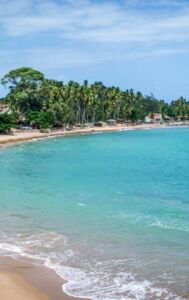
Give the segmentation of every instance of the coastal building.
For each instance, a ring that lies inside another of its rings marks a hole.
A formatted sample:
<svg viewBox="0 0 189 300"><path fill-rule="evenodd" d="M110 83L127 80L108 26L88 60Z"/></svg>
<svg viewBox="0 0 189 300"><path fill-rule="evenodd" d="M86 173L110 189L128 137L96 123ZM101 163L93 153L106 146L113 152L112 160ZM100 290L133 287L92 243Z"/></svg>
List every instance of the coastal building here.
<svg viewBox="0 0 189 300"><path fill-rule="evenodd" d="M146 121L144 122L149 124L152 123L153 120L152 119L150 116L146 116L144 121Z"/></svg>
<svg viewBox="0 0 189 300"><path fill-rule="evenodd" d="M144 122L149 124L152 123L161 123L163 121L163 117L162 114L158 113L156 113L146 116Z"/></svg>
<svg viewBox="0 0 189 300"><path fill-rule="evenodd" d="M116 120L112 119L110 119L107 121L108 125L115 126L116 124Z"/></svg>
<svg viewBox="0 0 189 300"><path fill-rule="evenodd" d="M95 127L102 127L106 124L104 122L100 121L96 122L94 124Z"/></svg>
<svg viewBox="0 0 189 300"><path fill-rule="evenodd" d="M153 114L153 121L158 122L164 121L163 120L162 114L158 113L154 113L156 114Z"/></svg>

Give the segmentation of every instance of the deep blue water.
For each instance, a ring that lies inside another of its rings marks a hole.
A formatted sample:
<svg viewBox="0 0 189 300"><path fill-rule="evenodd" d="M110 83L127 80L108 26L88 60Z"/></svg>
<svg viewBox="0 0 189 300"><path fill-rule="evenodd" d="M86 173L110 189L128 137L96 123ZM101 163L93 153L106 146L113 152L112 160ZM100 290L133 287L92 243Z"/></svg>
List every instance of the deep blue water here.
<svg viewBox="0 0 189 300"><path fill-rule="evenodd" d="M189 128L170 128L164 129L109 133L52 139L22 144L9 148L0 150L0 254L29 259L52 268L69 282L63 287L67 293L77 296L84 296L96 299L143 299L147 300L166 299L189 299Z"/></svg>

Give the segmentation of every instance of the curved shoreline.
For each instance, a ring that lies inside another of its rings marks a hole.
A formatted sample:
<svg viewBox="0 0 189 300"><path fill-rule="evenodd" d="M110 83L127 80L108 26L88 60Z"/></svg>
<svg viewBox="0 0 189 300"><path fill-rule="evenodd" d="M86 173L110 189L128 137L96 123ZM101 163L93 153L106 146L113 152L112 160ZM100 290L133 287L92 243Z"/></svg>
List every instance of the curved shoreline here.
<svg viewBox="0 0 189 300"><path fill-rule="evenodd" d="M29 263L23 263L18 261L18 266L15 272L14 261L15 260L9 259L10 261L9 272L14 276L15 273L20 275L20 270L25 270L24 273L24 278L31 283L34 287L39 288L39 291L44 291L46 294L51 296L51 298L46 298L49 299L55 300L84 299L82 298L69 296L68 294L61 289L65 282L59 275L57 275L55 271L51 270L47 267L36 267L34 264L28 267ZM64 137L83 134L88 134L108 132L125 131L144 129L150 129L167 128L168 126L156 124L151 126L147 125L143 126L142 125L134 126L126 126L128 127L118 126L114 127L108 126L105 128L86 129L61 132L55 132L48 134L44 134L37 131L33 132L27 132L28 136L21 136L22 133L18 133L18 135L13 136L12 140L8 139L1 143L1 135L0 138L0 145L8 146L30 141L50 138L57 137ZM56 282L56 287L51 287L51 280ZM61 291L61 296L55 296L58 290L58 294L60 289ZM48 287L48 291L44 289L43 285ZM44 277L44 273L45 274L49 274L49 278L46 278L46 275ZM0 299L1 297L1 289L0 291ZM10 138L10 135L5 137ZM42 274L40 279L39 274ZM0 271L2 268L2 263L1 265ZM23 271L21 271L21 276L22 274ZM37 279L35 275L36 275L37 273ZM33 279L29 278L32 277Z"/></svg>
<svg viewBox="0 0 189 300"><path fill-rule="evenodd" d="M169 127L167 125L153 124L144 124L140 125L135 125L131 126L131 125L127 126L123 125L109 126L98 127L94 127L82 129L75 129L68 131L64 130L60 131L53 131L49 133L43 133L38 130L24 131L18 131L13 135L0 135L0 147L5 147L10 146L21 143L36 140L51 138L56 137L65 137L78 135L85 134L101 133L106 132L127 131L145 129L165 128Z"/></svg>

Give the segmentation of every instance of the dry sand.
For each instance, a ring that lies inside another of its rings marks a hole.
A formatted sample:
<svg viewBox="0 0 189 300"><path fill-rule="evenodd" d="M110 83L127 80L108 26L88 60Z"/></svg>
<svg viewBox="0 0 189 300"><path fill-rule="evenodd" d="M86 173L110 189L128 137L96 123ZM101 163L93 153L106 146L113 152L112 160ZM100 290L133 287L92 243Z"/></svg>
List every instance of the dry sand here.
<svg viewBox="0 0 189 300"><path fill-rule="evenodd" d="M20 131L15 132L14 135L0 135L0 146L4 146L11 145L19 143L33 140L53 137L64 136L68 136L80 134L87 134L99 132L109 132L127 130L149 129L154 128L161 128L166 127L166 125L154 124L130 125L128 126L121 124L120 125L112 126L95 127L80 129L75 129L68 131L65 130L53 131L49 133L42 133L38 130Z"/></svg>

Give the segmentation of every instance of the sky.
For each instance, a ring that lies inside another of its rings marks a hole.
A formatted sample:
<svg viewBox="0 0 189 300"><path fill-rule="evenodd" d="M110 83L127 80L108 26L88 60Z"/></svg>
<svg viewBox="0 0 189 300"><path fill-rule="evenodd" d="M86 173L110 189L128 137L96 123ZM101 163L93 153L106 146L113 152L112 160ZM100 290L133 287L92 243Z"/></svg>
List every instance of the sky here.
<svg viewBox="0 0 189 300"><path fill-rule="evenodd" d="M41 71L49 78L66 81L73 80L80 82L86 79L90 82L101 81L108 86L118 86L124 90L132 88L136 91L140 90L145 95L152 93L158 98L164 99L169 102L182 96L189 100L189 0L53 0L0 0L0 77L6 74L9 70L23 66L31 67ZM0 91L0 98L6 92L1 86Z"/></svg>

